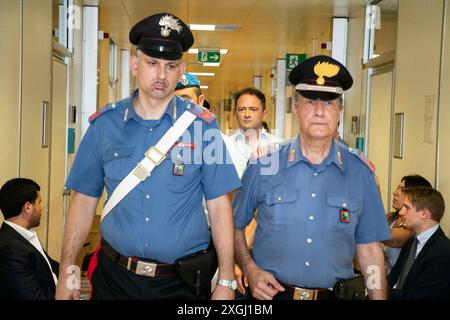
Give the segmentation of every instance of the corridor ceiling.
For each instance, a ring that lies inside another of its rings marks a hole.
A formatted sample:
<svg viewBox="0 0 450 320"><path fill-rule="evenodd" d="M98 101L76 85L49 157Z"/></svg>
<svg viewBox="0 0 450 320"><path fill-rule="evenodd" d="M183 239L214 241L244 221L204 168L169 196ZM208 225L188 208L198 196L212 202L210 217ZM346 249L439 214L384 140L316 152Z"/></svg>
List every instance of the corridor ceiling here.
<svg viewBox="0 0 450 320"><path fill-rule="evenodd" d="M350 17L364 8L365 0L166 0L99 0L100 30L109 32L111 38L123 48L131 48L128 38L129 30L134 24L147 16L162 12L169 12L179 17L188 24L240 25L240 31L193 31L195 39L194 48L225 48L229 50L228 54L222 56L221 67L205 67L197 64L197 54L185 54L188 72L215 72L215 77L199 77L201 84L209 86L204 92L209 101L216 104L222 99L231 97L232 92L253 84L253 76L262 76L263 83L270 83L271 72L279 58L285 58L286 53L329 54L331 52L321 48L321 43L331 42L332 17ZM271 92L264 92L270 98Z"/></svg>

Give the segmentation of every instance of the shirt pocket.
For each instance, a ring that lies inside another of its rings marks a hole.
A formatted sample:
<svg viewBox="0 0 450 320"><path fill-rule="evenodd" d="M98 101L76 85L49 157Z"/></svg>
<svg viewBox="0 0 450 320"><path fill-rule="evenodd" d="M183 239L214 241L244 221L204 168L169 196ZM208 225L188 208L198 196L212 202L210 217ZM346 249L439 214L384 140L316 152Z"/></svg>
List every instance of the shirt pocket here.
<svg viewBox="0 0 450 320"><path fill-rule="evenodd" d="M360 213L361 207L359 201L352 199L345 195L328 195L327 198L327 219L332 230L339 232L354 233Z"/></svg>
<svg viewBox="0 0 450 320"><path fill-rule="evenodd" d="M266 207L268 216L272 220L274 224L285 224L293 222L295 218L295 213L299 210L296 210L295 205L298 198L298 194L294 191L279 190L276 190L266 193L265 202Z"/></svg>
<svg viewBox="0 0 450 320"><path fill-rule="evenodd" d="M119 182L125 178L128 174L137 164L131 159L135 149L134 147L118 147L114 148L110 148L104 151L103 156L105 174L105 178L114 181Z"/></svg>

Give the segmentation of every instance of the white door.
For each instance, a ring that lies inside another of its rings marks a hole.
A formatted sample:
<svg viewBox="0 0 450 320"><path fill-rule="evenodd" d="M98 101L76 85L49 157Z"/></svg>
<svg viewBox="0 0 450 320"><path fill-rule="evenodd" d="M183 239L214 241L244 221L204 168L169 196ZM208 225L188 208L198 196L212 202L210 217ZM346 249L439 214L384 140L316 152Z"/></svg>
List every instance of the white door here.
<svg viewBox="0 0 450 320"><path fill-rule="evenodd" d="M60 260L62 245L65 211L65 205L63 192L66 175L67 147L67 87L67 65L57 57L53 57L52 90L52 109L51 132L50 159L49 206L48 244L47 247L49 255L54 259Z"/></svg>
<svg viewBox="0 0 450 320"><path fill-rule="evenodd" d="M376 173L380 186L381 193L384 206L387 212L390 211L391 188L390 184L391 168L391 129L393 109L392 97L393 75L393 69L390 68L379 72L373 73L370 80L370 94L369 119L367 147L368 153L368 157L376 166Z"/></svg>

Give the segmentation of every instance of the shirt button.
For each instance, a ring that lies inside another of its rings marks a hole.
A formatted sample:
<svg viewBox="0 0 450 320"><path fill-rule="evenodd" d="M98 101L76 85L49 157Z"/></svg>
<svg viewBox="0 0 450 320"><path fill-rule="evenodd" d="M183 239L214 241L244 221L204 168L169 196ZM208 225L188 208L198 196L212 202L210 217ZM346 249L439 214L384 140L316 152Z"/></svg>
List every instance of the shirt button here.
<svg viewBox="0 0 450 320"><path fill-rule="evenodd" d="M150 218L148 217L146 217L145 220L147 222L149 222Z"/></svg>
<svg viewBox="0 0 450 320"><path fill-rule="evenodd" d="M152 132L153 130L153 128L150 128L149 131Z"/></svg>
<svg viewBox="0 0 450 320"><path fill-rule="evenodd" d="M345 208L347 205L348 204L344 203L341 205Z"/></svg>
<svg viewBox="0 0 450 320"><path fill-rule="evenodd" d="M148 193L146 196L146 199L149 199L150 197L150 195Z"/></svg>
<svg viewBox="0 0 450 320"><path fill-rule="evenodd" d="M114 153L114 157L118 157L119 154L116 152Z"/></svg>
<svg viewBox="0 0 450 320"><path fill-rule="evenodd" d="M310 220L314 220L314 216L309 216L309 218Z"/></svg>
<svg viewBox="0 0 450 320"><path fill-rule="evenodd" d="M308 244L312 243L312 239L308 238L307 241L307 243L310 243Z"/></svg>
<svg viewBox="0 0 450 320"><path fill-rule="evenodd" d="M308 267L310 264L307 260L305 263L305 267L306 265Z"/></svg>
<svg viewBox="0 0 450 320"><path fill-rule="evenodd" d="M317 194L313 193L311 195L313 198L317 196L315 195Z"/></svg>
<svg viewBox="0 0 450 320"><path fill-rule="evenodd" d="M312 175L317 176L319 174L316 172Z"/></svg>
<svg viewBox="0 0 450 320"><path fill-rule="evenodd" d="M281 201L282 199L282 197L278 197L278 201Z"/></svg>
<svg viewBox="0 0 450 320"><path fill-rule="evenodd" d="M147 248L148 247L148 243L146 243L143 245Z"/></svg>

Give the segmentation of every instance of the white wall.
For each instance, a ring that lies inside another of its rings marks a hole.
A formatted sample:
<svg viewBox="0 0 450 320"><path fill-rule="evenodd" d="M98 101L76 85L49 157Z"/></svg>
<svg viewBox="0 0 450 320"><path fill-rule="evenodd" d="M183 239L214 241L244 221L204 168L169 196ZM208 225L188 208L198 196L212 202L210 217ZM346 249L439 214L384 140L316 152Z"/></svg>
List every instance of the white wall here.
<svg viewBox="0 0 450 320"><path fill-rule="evenodd" d="M440 96L439 131L439 141L438 148L439 148L437 189L443 194L447 209L441 222L442 227L448 236L450 236L450 165L449 167L450 159L450 92L449 88L450 80L450 2L446 0L446 19L445 23L442 63L442 75L440 81Z"/></svg>
<svg viewBox="0 0 450 320"><path fill-rule="evenodd" d="M2 0L0 3L0 42L7 45L1 47L0 54L0 86L1 90L0 99L0 108L1 112L0 123L0 144L2 151L0 154L0 187L8 180L18 176L19 170L19 163L20 103L20 61L21 57L20 44L20 27L21 23L20 14L20 1L14 0ZM0 214L0 222L4 216Z"/></svg>
<svg viewBox="0 0 450 320"><path fill-rule="evenodd" d="M398 31L397 38L396 61L395 108L395 112L404 112L405 116L404 129L404 151L402 159L393 159L392 166L392 186L396 186L403 175L414 173L425 176L434 186L435 178L436 146L436 128L437 96L439 88L439 77L443 8L443 1L401 0L399 4ZM424 133L426 129L425 110L427 96L435 97L436 105L431 130L432 143L424 142Z"/></svg>

